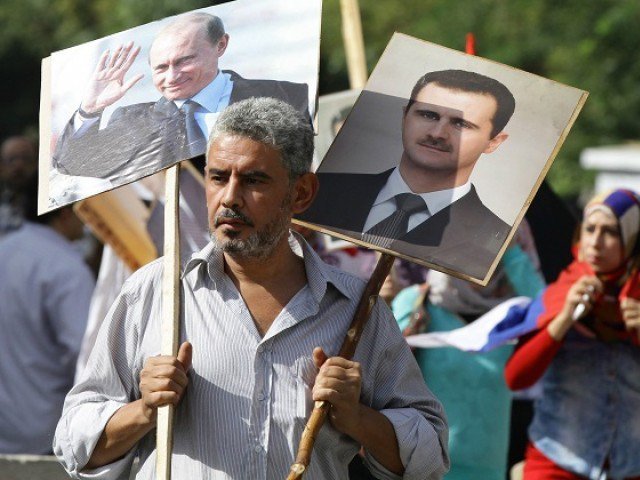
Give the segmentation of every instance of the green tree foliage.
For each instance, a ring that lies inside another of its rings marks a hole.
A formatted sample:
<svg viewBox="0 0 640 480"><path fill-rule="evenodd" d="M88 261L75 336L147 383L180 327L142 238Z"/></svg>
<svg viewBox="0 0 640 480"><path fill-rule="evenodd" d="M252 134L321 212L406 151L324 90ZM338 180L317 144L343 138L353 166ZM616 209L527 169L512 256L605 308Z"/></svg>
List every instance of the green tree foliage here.
<svg viewBox="0 0 640 480"><path fill-rule="evenodd" d="M637 86L640 76L640 56L635 52L640 44L640 2L632 0L360 0L368 66L371 72L394 30L462 51L467 31L476 34L478 55L589 91L589 99L558 156L549 176L554 188L564 195L574 195L591 186L592 177L578 167L579 153L584 147L617 143L637 138L640 130L640 90ZM0 57L3 67L1 98L4 113L0 117L0 132L3 136L28 130L36 131L40 83L40 59L55 51L170 15L222 2L191 0L3 0L0 4ZM342 42L339 0L324 0L323 15L320 90L321 94L348 89L348 80Z"/></svg>

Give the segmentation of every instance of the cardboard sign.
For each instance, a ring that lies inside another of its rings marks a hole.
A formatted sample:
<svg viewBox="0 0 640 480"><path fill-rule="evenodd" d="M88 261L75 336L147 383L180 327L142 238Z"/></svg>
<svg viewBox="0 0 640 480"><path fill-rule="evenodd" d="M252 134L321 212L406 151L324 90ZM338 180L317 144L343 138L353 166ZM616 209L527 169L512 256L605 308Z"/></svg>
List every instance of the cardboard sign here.
<svg viewBox="0 0 640 480"><path fill-rule="evenodd" d="M321 0L299 2L295 0L237 0L232 2L171 17L59 52L44 60L41 111L41 133L39 214L134 181L187 159L204 154L208 134L218 115L227 106L249 97L275 97L291 104L304 115L313 118L316 100L320 34Z"/></svg>
<svg viewBox="0 0 640 480"><path fill-rule="evenodd" d="M401 34L395 34L317 171L320 179L320 192L311 208L296 220L303 225L383 252L390 253L481 284L486 284L586 99L586 92L503 65L426 42Z"/></svg>

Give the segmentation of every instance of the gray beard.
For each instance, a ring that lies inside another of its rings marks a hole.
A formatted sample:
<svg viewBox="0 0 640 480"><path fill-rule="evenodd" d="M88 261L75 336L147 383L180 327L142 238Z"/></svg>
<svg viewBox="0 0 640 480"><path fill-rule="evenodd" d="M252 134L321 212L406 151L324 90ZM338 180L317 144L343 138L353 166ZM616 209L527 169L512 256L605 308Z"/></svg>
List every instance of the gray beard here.
<svg viewBox="0 0 640 480"><path fill-rule="evenodd" d="M273 253L276 247L286 233L288 234L290 222L290 214L289 207L292 199L289 194L283 201L279 209L279 215L270 223L265 226L262 230L256 231L249 235L245 240L234 238L223 240L216 238L214 231L210 230L210 237L216 249L238 259L250 259L261 260L269 258Z"/></svg>

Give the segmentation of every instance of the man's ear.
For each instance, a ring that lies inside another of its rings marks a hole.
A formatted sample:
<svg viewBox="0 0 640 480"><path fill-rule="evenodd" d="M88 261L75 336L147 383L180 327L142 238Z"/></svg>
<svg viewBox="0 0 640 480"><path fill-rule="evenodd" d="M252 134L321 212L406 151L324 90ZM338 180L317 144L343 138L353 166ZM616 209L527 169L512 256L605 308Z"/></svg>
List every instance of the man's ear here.
<svg viewBox="0 0 640 480"><path fill-rule="evenodd" d="M218 57L221 57L224 53L225 52L228 45L229 40L229 36L226 32L218 41L216 45L216 49Z"/></svg>
<svg viewBox="0 0 640 480"><path fill-rule="evenodd" d="M483 152L485 154L489 154L493 152L505 141L506 141L509 135L503 131L493 137L489 142L487 146Z"/></svg>
<svg viewBox="0 0 640 480"><path fill-rule="evenodd" d="M297 178L293 187L293 191L291 208L293 214L298 214L307 210L316 196L319 188L319 182L315 173L308 172Z"/></svg>

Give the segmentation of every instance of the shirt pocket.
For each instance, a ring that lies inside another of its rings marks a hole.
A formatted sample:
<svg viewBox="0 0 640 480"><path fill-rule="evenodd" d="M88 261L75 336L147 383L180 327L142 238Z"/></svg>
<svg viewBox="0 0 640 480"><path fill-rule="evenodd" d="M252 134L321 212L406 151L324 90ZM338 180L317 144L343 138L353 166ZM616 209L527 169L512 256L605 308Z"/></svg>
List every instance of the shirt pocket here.
<svg viewBox="0 0 640 480"><path fill-rule="evenodd" d="M313 408L312 390L318 370L315 366L312 358L308 357L302 357L295 361L294 371L296 382L296 416L300 418L307 419L310 415Z"/></svg>

